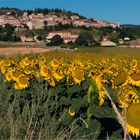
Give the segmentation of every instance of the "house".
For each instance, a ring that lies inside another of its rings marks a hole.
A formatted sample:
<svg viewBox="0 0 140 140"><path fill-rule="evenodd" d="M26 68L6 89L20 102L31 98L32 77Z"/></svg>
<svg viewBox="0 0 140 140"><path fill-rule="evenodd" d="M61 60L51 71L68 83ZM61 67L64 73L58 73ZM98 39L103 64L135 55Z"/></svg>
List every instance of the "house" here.
<svg viewBox="0 0 140 140"><path fill-rule="evenodd" d="M90 24L88 20L86 19L78 19L73 21L72 22L72 23L75 27L82 26L90 27Z"/></svg>
<svg viewBox="0 0 140 140"><path fill-rule="evenodd" d="M64 19L60 21L62 23L60 24L66 25L67 24L71 24L71 20L67 19Z"/></svg>
<svg viewBox="0 0 140 140"><path fill-rule="evenodd" d="M46 39L49 43L49 40L52 40L50 39L56 35L60 35L62 39L63 38L64 39L64 43L72 42L76 42L75 41L78 36L78 34L73 34L69 31L53 31L55 32L51 32L47 35Z"/></svg>
<svg viewBox="0 0 140 140"><path fill-rule="evenodd" d="M70 17L72 19L70 20L75 20L79 19L79 16L75 15L74 15Z"/></svg>
<svg viewBox="0 0 140 140"><path fill-rule="evenodd" d="M118 23L111 23L110 26L112 26L114 28L120 28L120 24Z"/></svg>
<svg viewBox="0 0 140 140"><path fill-rule="evenodd" d="M100 41L101 46L108 46L106 47L112 46L116 46L116 43L113 42L109 40L105 40L101 42Z"/></svg>
<svg viewBox="0 0 140 140"><path fill-rule="evenodd" d="M140 39L135 39L137 40L134 40L129 43L131 48L140 48Z"/></svg>
<svg viewBox="0 0 140 140"><path fill-rule="evenodd" d="M35 42L34 37L32 37L20 36L21 40L21 42Z"/></svg>
<svg viewBox="0 0 140 140"><path fill-rule="evenodd" d="M123 39L119 39L118 41L120 45L124 44L124 40Z"/></svg>
<svg viewBox="0 0 140 140"><path fill-rule="evenodd" d="M128 37L124 37L124 41L130 41L130 38Z"/></svg>
<svg viewBox="0 0 140 140"><path fill-rule="evenodd" d="M22 20L22 22L29 20L28 13L26 12L24 12L21 18Z"/></svg>
<svg viewBox="0 0 140 140"><path fill-rule="evenodd" d="M34 23L30 21L27 21L26 24L30 30L32 30L34 26Z"/></svg>
<svg viewBox="0 0 140 140"><path fill-rule="evenodd" d="M106 27L110 26L110 23L104 20L98 20L94 19L97 23L99 27Z"/></svg>

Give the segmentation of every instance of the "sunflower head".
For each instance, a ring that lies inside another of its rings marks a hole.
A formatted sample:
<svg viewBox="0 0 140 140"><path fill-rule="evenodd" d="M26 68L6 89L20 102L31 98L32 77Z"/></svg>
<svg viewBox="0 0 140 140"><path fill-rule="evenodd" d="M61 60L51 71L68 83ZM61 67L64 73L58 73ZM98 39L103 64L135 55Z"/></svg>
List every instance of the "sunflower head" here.
<svg viewBox="0 0 140 140"><path fill-rule="evenodd" d="M73 77L69 75L68 77L67 75L67 80L66 78L67 83L69 86L74 84L74 82Z"/></svg>
<svg viewBox="0 0 140 140"><path fill-rule="evenodd" d="M57 84L56 83L54 79L55 78L48 76L50 77L45 77L44 80L48 81L49 85L53 87Z"/></svg>
<svg viewBox="0 0 140 140"><path fill-rule="evenodd" d="M127 84L127 72L123 70L124 71L119 71L113 76L112 83L112 87L114 88L118 86L123 86L121 85Z"/></svg>
<svg viewBox="0 0 140 140"><path fill-rule="evenodd" d="M130 64L130 65L132 69L137 67L138 63L139 62L135 59L133 59L131 63Z"/></svg>
<svg viewBox="0 0 140 140"><path fill-rule="evenodd" d="M134 88L127 86L125 86L121 88L118 94L118 98L120 105L120 107L124 108L124 104L125 102L127 106L132 103L134 103L138 102L140 98L137 92Z"/></svg>
<svg viewBox="0 0 140 140"><path fill-rule="evenodd" d="M62 79L64 76L62 70L61 71L58 67L57 69L55 69L53 73L53 77L58 81Z"/></svg>
<svg viewBox="0 0 140 140"><path fill-rule="evenodd" d="M47 66L45 65L41 65L40 74L41 76L46 77L48 76L49 72L49 70Z"/></svg>
<svg viewBox="0 0 140 140"><path fill-rule="evenodd" d="M18 70L15 70L12 74L12 78L14 81L18 81L19 77L23 74Z"/></svg>
<svg viewBox="0 0 140 140"><path fill-rule="evenodd" d="M24 89L28 87L29 85L29 81L28 77L24 76L26 75L22 75L19 77L18 84L18 85L20 89Z"/></svg>
<svg viewBox="0 0 140 140"><path fill-rule="evenodd" d="M26 57L22 60L22 64L25 66L28 66L30 63L30 61L28 57Z"/></svg>
<svg viewBox="0 0 140 140"><path fill-rule="evenodd" d="M130 85L131 83L132 85L140 87L140 71L138 70L134 70L130 73L129 78Z"/></svg>
<svg viewBox="0 0 140 140"><path fill-rule="evenodd" d="M84 74L84 70L83 70L79 68L78 68L74 70L73 73L73 77L76 84L80 84L83 80L85 80Z"/></svg>
<svg viewBox="0 0 140 140"><path fill-rule="evenodd" d="M60 63L57 59L53 59L50 63L50 66L54 68L55 68L59 67Z"/></svg>
<svg viewBox="0 0 140 140"><path fill-rule="evenodd" d="M129 105L126 112L126 118L128 131L133 135L137 137L140 136L140 103L134 104L133 103Z"/></svg>
<svg viewBox="0 0 140 140"><path fill-rule="evenodd" d="M39 59L39 63L41 64L45 64L46 60L47 59L43 56L40 56Z"/></svg>

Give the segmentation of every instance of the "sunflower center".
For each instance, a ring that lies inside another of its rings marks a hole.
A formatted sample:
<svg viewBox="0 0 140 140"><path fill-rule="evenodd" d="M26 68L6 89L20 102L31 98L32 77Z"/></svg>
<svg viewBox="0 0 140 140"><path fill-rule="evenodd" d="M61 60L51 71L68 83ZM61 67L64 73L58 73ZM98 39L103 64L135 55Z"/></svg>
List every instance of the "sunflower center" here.
<svg viewBox="0 0 140 140"><path fill-rule="evenodd" d="M56 72L58 76L62 76L62 72L58 69L57 68Z"/></svg>
<svg viewBox="0 0 140 140"><path fill-rule="evenodd" d="M44 73L48 73L48 68L46 67L43 68Z"/></svg>
<svg viewBox="0 0 140 140"><path fill-rule="evenodd" d="M83 70L79 69L76 69L74 72L74 77L79 80L81 80L83 78L84 74Z"/></svg>
<svg viewBox="0 0 140 140"><path fill-rule="evenodd" d="M19 71L15 71L13 74L13 78L14 77L18 78L19 77L21 73Z"/></svg>
<svg viewBox="0 0 140 140"><path fill-rule="evenodd" d="M128 123L134 127L135 127L139 129L140 129L140 103L136 104L130 104L128 107L126 114L126 118Z"/></svg>
<svg viewBox="0 0 140 140"><path fill-rule="evenodd" d="M122 72L120 73L116 76L114 80L114 84L115 86L119 86L125 83L125 82L127 78L127 74L124 72Z"/></svg>
<svg viewBox="0 0 140 140"><path fill-rule="evenodd" d="M135 81L139 81L140 79L140 72L134 72L129 76Z"/></svg>
<svg viewBox="0 0 140 140"><path fill-rule="evenodd" d="M19 83L23 85L26 85L28 82L27 78L23 76L19 78Z"/></svg>

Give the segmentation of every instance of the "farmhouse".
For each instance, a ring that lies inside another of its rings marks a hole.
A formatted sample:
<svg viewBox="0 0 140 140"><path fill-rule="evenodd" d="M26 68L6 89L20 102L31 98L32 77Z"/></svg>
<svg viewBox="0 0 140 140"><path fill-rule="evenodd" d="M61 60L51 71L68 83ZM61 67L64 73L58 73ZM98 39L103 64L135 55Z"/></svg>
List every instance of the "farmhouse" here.
<svg viewBox="0 0 140 140"><path fill-rule="evenodd" d="M56 35L60 35L62 39L63 38L64 39L64 43L73 42L75 41L78 36L78 34L72 34L71 32L67 31L53 31L55 32L50 32L47 36L46 38L48 42L52 37L54 37Z"/></svg>
<svg viewBox="0 0 140 140"><path fill-rule="evenodd" d="M21 42L35 42L34 37L32 37L20 36L21 40Z"/></svg>

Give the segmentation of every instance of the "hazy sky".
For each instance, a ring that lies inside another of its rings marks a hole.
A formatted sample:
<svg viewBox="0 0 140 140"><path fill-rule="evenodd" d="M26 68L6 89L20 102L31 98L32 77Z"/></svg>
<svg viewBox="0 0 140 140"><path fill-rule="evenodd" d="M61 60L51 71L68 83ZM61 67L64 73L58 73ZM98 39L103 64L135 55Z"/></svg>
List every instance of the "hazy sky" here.
<svg viewBox="0 0 140 140"><path fill-rule="evenodd" d="M0 0L0 7L13 7L22 9L26 9L43 8L59 8L72 11L77 12L82 15L87 17L90 18L104 19L113 22L119 22L122 24L127 23L140 24L140 0Z"/></svg>

